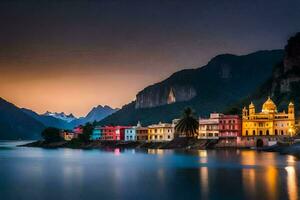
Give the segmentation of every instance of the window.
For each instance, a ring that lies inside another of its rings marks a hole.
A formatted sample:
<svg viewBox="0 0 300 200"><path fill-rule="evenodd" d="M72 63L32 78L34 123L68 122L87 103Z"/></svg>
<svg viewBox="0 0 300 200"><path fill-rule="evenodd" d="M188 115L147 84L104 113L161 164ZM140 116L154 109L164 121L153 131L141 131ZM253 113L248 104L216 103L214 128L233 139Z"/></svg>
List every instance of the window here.
<svg viewBox="0 0 300 200"><path fill-rule="evenodd" d="M281 130L281 135L283 135L283 130Z"/></svg>
<svg viewBox="0 0 300 200"><path fill-rule="evenodd" d="M266 133L266 135L269 135L269 130L267 130Z"/></svg>
<svg viewBox="0 0 300 200"><path fill-rule="evenodd" d="M261 137L263 133L260 129L259 134Z"/></svg>
<svg viewBox="0 0 300 200"><path fill-rule="evenodd" d="M169 134L168 137L169 140L171 138Z"/></svg>
<svg viewBox="0 0 300 200"><path fill-rule="evenodd" d="M253 135L257 134L256 133L254 129L253 131Z"/></svg>
<svg viewBox="0 0 300 200"><path fill-rule="evenodd" d="M279 130L275 129L275 135L278 135L278 131Z"/></svg>

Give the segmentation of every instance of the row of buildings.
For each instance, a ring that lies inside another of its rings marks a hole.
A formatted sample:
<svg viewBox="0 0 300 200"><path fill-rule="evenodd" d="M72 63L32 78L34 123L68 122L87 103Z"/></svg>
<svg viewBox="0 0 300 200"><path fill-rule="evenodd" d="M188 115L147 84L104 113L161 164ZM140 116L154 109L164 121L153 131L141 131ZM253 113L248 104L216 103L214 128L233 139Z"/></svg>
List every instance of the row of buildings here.
<svg viewBox="0 0 300 200"><path fill-rule="evenodd" d="M227 115L220 113L211 113L209 118L199 118L199 129L197 135L198 139L203 139L218 140L218 144L222 146L254 146L269 145L284 137L294 136L296 130L294 104L290 103L288 106L287 112L278 112L275 104L269 97L266 102L263 104L261 112L257 112L253 103L250 104L248 108L244 107L242 112L242 116L236 115ZM183 135L176 133L175 129L178 119L174 119L172 123L160 123L144 127L143 128L139 122L136 126L99 126L95 127L91 136L90 140L112 140L135 141L169 141L174 139L174 137L182 137ZM65 138L66 140L70 140L82 133L82 128L78 127L71 133L66 133Z"/></svg>

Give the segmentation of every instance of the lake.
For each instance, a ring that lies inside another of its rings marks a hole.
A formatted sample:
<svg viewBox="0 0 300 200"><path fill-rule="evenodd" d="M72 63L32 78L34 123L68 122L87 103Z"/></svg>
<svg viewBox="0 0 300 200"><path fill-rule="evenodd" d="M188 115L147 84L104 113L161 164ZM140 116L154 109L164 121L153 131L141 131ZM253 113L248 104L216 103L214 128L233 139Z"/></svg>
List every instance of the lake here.
<svg viewBox="0 0 300 200"><path fill-rule="evenodd" d="M39 148L15 147L25 142L10 142L0 141L0 199L6 200L63 199L145 199L226 199L230 200L239 199L284 199L295 200L299 199L300 165L296 157L274 153L258 152L251 150L203 150L195 151L153 150L122 150L118 149L102 150L45 149Z"/></svg>

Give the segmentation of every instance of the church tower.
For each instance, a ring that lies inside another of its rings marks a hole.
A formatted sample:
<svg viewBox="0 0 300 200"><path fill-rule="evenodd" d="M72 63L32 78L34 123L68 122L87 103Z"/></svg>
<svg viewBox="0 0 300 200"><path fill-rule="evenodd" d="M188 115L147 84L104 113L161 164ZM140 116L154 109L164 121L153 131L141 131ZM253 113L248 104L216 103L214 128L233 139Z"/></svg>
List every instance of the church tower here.
<svg viewBox="0 0 300 200"><path fill-rule="evenodd" d="M248 116L248 111L246 107L244 107L242 111L243 117L243 118L247 118Z"/></svg>
<svg viewBox="0 0 300 200"><path fill-rule="evenodd" d="M255 115L255 106L252 101L251 104L249 106L249 116Z"/></svg>
<svg viewBox="0 0 300 200"><path fill-rule="evenodd" d="M291 101L288 106L288 118L290 119L294 119L295 117L294 105Z"/></svg>

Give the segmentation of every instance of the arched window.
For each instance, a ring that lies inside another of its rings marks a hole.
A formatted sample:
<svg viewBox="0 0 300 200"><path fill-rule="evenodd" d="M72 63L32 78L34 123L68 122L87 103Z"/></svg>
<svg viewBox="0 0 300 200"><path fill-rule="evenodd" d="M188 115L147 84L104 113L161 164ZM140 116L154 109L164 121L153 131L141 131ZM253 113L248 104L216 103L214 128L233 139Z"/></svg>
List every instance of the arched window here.
<svg viewBox="0 0 300 200"><path fill-rule="evenodd" d="M263 133L260 129L259 134L261 137Z"/></svg>
<svg viewBox="0 0 300 200"><path fill-rule="evenodd" d="M253 135L257 134L256 133L254 129L253 131Z"/></svg>
<svg viewBox="0 0 300 200"><path fill-rule="evenodd" d="M266 133L266 135L269 135L269 130L267 130Z"/></svg>
<svg viewBox="0 0 300 200"><path fill-rule="evenodd" d="M275 135L278 135L278 131L279 130L275 129Z"/></svg>
<svg viewBox="0 0 300 200"><path fill-rule="evenodd" d="M281 135L283 135L283 130L281 130Z"/></svg>
<svg viewBox="0 0 300 200"><path fill-rule="evenodd" d="M245 133L246 135L247 137L248 135L248 131L247 129Z"/></svg>

